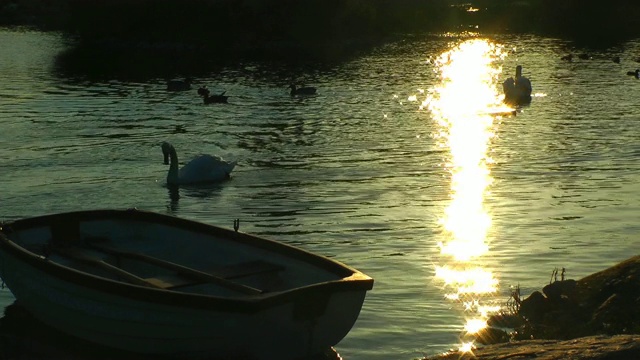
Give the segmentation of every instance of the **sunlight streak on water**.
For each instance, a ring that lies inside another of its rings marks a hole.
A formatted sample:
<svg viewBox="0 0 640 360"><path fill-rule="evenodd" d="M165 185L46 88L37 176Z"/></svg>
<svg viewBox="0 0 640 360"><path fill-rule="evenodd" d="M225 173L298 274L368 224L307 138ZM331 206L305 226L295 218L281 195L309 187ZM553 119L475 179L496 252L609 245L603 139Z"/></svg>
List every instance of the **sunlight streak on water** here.
<svg viewBox="0 0 640 360"><path fill-rule="evenodd" d="M486 316L494 307L481 304L482 297L496 292L498 284L491 271L477 265L480 257L489 253L488 236L491 226L491 216L484 204L485 195L492 182L489 165L493 162L489 155L489 150L494 133L494 116L489 115L501 107L502 95L497 92L497 85L502 69L499 62L506 56L501 47L484 40L475 39L465 41L444 53L435 61L435 70L439 73L440 83L427 91L427 95L420 109L428 109L439 128L434 137L447 152L448 158L445 162L445 171L450 175L450 201L440 220L443 231L443 238L438 244L443 255L451 260L436 268L435 278L443 283L448 300L463 302L463 311L470 313L464 327L466 334L474 334L486 327ZM461 348L470 347L470 343L462 343Z"/></svg>
<svg viewBox="0 0 640 360"><path fill-rule="evenodd" d="M436 267L436 278L442 279L445 285L456 288L456 295L469 294L482 294L495 292L498 284L490 272L480 268L467 268L462 271L457 269L452 269L446 266Z"/></svg>

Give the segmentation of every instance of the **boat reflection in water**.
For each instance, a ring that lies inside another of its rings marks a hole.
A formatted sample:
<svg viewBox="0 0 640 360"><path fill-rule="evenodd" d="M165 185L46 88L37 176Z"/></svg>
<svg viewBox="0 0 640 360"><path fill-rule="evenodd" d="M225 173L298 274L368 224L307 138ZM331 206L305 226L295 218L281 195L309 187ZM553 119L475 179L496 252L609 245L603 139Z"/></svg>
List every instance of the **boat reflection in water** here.
<svg viewBox="0 0 640 360"><path fill-rule="evenodd" d="M105 360L109 359L132 360L154 360L169 359L155 355L135 354L112 348L97 345L78 338L67 335L37 320L15 301L4 309L4 315L0 320L0 353L3 359L55 359L78 360ZM304 360L341 360L340 355L331 347L323 353ZM212 353L210 357L198 359L205 360L249 360L245 358L239 359L231 359L219 357Z"/></svg>
<svg viewBox="0 0 640 360"><path fill-rule="evenodd" d="M442 259L436 267L435 277L443 286L446 298L459 304L464 313L466 323L462 332L460 350L471 351L474 347L475 334L485 328L488 315L500 309L491 299L497 290L498 282L482 257L488 253L491 235L491 216L485 205L485 196L492 181L490 170L492 160L489 156L490 147L499 114L510 114L509 109L505 109L497 86L502 70L500 64L506 55L500 46L485 40L475 39L464 41L441 55L435 62L435 69L441 80L438 85L429 90L421 108L428 110L438 125L434 136L439 146L447 150L443 170L450 175L450 200L441 217L442 234L438 243L441 250Z"/></svg>

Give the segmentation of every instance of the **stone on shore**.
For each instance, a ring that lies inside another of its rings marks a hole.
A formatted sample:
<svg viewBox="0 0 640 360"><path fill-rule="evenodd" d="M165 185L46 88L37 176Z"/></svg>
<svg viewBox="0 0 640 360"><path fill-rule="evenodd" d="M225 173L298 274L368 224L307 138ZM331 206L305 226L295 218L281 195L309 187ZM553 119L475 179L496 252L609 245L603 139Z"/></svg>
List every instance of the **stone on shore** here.
<svg viewBox="0 0 640 360"><path fill-rule="evenodd" d="M609 268L578 280L564 279L564 269L561 280L554 281L543 287L542 291L535 291L523 300L514 298L518 310L512 314L495 315L488 320L489 327L477 335L475 343L487 345L469 353L454 352L425 358L434 360L457 359L556 359L605 360L640 359L640 254ZM506 326L514 330L509 333L503 330Z"/></svg>

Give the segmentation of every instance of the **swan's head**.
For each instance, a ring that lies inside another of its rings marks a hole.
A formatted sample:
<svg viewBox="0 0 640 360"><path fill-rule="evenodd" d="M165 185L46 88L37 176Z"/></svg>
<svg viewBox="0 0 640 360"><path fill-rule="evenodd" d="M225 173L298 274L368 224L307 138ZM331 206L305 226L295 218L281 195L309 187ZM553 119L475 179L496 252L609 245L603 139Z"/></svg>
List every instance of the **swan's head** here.
<svg viewBox="0 0 640 360"><path fill-rule="evenodd" d="M164 159L164 164L167 165L169 164L169 160L170 156L172 150L175 151L173 146L170 143L166 142L162 142L161 144L161 148L163 153Z"/></svg>

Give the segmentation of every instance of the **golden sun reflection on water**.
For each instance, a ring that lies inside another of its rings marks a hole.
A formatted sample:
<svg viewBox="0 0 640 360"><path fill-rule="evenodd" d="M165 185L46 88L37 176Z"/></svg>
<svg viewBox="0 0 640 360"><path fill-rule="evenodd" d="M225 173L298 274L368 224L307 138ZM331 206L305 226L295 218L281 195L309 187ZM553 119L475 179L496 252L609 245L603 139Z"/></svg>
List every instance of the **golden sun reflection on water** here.
<svg viewBox="0 0 640 360"><path fill-rule="evenodd" d="M442 238L438 243L442 255L447 259L447 263L436 267L435 279L443 284L446 299L461 302L467 318L464 328L466 334L474 334L486 327L487 316L500 308L482 304L483 299L497 291L498 283L491 271L483 268L481 257L489 252L488 239L491 228L491 217L485 205L485 196L492 181L490 173L491 160L489 152L494 133L496 114L510 109L502 104L503 97L498 90L499 77L502 72L501 64L506 55L501 46L482 39L470 39L462 42L438 57L434 64L440 79L439 84L425 92L426 97L419 108L428 110L439 127L433 136L441 147L448 150L444 170L450 175L450 201L440 220L443 229ZM459 347L471 351L474 343L464 342Z"/></svg>

